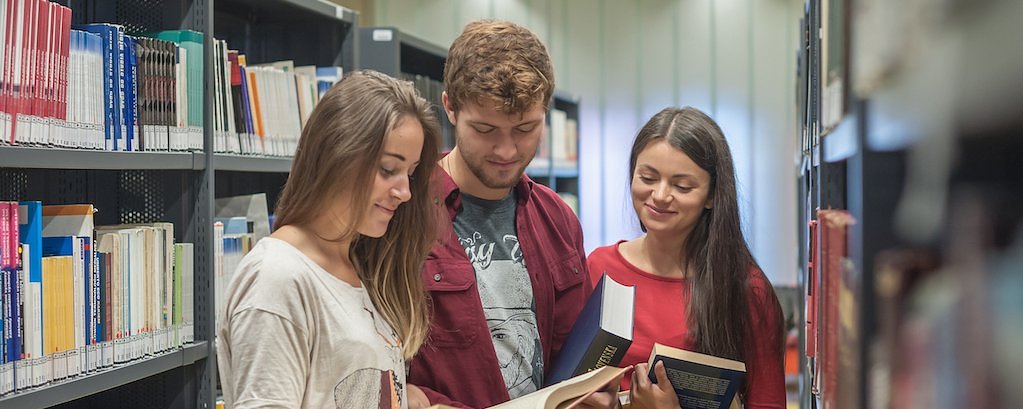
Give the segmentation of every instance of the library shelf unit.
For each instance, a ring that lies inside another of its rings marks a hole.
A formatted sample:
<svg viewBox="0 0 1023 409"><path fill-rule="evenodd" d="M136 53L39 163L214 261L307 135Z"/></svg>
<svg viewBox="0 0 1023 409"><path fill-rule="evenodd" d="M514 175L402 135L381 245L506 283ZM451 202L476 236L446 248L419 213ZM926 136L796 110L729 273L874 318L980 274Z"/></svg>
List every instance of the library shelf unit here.
<svg viewBox="0 0 1023 409"><path fill-rule="evenodd" d="M454 130L444 113L441 97L443 90L443 74L448 50L392 27L359 27L359 68L373 70L413 82L421 95L434 105L436 114L441 126L441 150L446 151L454 147Z"/></svg>
<svg viewBox="0 0 1023 409"><path fill-rule="evenodd" d="M215 197L267 192L270 211L291 167L291 158L206 153L213 151L213 64L203 65L203 151L182 152L119 152L61 149L32 146L0 146L0 198L7 200L40 200L45 204L94 203L96 225L167 221L175 224L175 242L194 243L194 342L180 348L99 371L0 397L0 407L125 408L214 408L217 395L214 298L213 219ZM123 25L127 34L183 29L204 33L203 60L213 62L214 50L210 37L227 41L230 48L242 50L252 63L289 59L297 64L336 65L348 70L356 68L358 13L324 0L169 0L158 2L143 0L67 0L58 2L71 8L73 24L108 22Z"/></svg>
<svg viewBox="0 0 1023 409"><path fill-rule="evenodd" d="M1023 296L1023 229L1023 172L1016 161L1023 153L1023 126L1018 107L1023 106L1023 29L1017 22L1023 7L1019 2L988 2L959 7L877 2L853 9L846 0L807 0L805 9L799 74L803 147L800 180L800 249L804 294L817 298L806 310L817 315L817 345L836 344L835 352L802 361L801 407L901 407L913 402L941 408L972 407L1011 407L1020 395L1014 379L998 375L1019 370L1017 340L1007 337L1023 328L1018 300ZM851 217L835 269L820 270L830 260L824 248L814 248L808 223L819 220L817 209L845 209ZM834 79L838 71L845 94L829 94L820 83ZM839 45L838 54L830 56L824 44ZM816 260L816 276L806 274L811 260ZM823 68L834 57L841 65ZM837 309L836 315L827 316L829 305Z"/></svg>

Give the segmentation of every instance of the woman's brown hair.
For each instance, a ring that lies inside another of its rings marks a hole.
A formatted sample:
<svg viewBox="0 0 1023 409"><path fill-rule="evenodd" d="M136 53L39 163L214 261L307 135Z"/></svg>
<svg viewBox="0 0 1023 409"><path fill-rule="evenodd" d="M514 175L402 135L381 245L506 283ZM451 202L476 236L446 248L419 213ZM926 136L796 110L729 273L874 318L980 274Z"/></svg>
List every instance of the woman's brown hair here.
<svg viewBox="0 0 1023 409"><path fill-rule="evenodd" d="M417 94L412 84L374 71L357 71L348 74L322 97L303 128L289 178L277 203L275 229L288 225L302 226L312 222L338 195L346 195L355 204L370 202L370 189L378 170L386 135L407 120L418 121L423 128L424 140L420 161L410 180L411 199L397 208L385 234L379 238L364 237L355 230L365 216L366 206L352 206L351 220L343 221L347 229L337 237L323 237L329 240L350 242L349 255L363 284L375 306L401 338L405 358L410 359L422 344L429 326L426 295L420 276L422 265L434 241L435 210L429 200L429 181L438 158L439 123L429 104Z"/></svg>

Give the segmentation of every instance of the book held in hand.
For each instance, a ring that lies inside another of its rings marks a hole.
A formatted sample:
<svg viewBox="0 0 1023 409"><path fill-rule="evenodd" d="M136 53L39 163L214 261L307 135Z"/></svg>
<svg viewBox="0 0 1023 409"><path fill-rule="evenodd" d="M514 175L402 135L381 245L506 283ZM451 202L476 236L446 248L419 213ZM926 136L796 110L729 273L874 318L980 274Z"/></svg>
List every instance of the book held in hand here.
<svg viewBox="0 0 1023 409"><path fill-rule="evenodd" d="M620 363L632 342L633 334L635 287L622 285L604 273L591 294L561 349L547 378L548 384L553 384L604 366L615 366Z"/></svg>
<svg viewBox="0 0 1023 409"><path fill-rule="evenodd" d="M568 409L578 407L587 396L606 387L620 375L624 374L630 368L621 368L610 366L604 366L570 379L562 381L526 395L498 405L492 406L491 409Z"/></svg>
<svg viewBox="0 0 1023 409"><path fill-rule="evenodd" d="M701 409L739 407L733 402L746 377L746 368L744 363L732 360L671 347L655 343L649 359L649 377L653 383L657 383L656 375L654 371L655 364L659 361L663 362L667 376L677 394L681 409Z"/></svg>

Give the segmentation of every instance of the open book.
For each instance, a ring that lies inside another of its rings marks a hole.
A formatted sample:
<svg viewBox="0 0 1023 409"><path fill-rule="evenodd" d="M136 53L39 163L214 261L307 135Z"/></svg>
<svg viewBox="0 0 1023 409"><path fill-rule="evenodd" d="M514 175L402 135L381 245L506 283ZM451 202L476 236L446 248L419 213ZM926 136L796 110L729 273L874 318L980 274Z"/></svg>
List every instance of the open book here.
<svg viewBox="0 0 1023 409"><path fill-rule="evenodd" d="M656 362L663 361L667 376L677 394L682 409L697 408L706 409L713 408L726 409L730 407L738 407L737 402L733 402L746 377L746 368L744 363L732 360L671 347L655 343L649 359L649 377L653 383L657 383L654 367Z"/></svg>
<svg viewBox="0 0 1023 409"><path fill-rule="evenodd" d="M608 366L603 367L549 386L532 393L492 407L492 409L564 409L576 407L589 395L604 388L619 375L626 372L629 368L620 368Z"/></svg>

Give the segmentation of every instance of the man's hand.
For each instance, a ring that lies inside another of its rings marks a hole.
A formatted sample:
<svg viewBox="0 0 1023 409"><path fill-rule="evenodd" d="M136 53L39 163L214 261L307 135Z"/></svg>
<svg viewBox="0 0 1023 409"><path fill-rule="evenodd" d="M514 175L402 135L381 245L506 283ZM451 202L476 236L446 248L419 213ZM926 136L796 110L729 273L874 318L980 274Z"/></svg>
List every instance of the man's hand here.
<svg viewBox="0 0 1023 409"><path fill-rule="evenodd" d="M621 407L617 397L623 377L625 376L626 371L611 380L603 390L595 392L586 397L579 407L589 409L615 409Z"/></svg>
<svg viewBox="0 0 1023 409"><path fill-rule="evenodd" d="M406 394L408 401L408 409L424 409L430 407L430 401L423 391L415 385L411 384L406 384L407 389Z"/></svg>
<svg viewBox="0 0 1023 409"><path fill-rule="evenodd" d="M654 372L657 380L657 384L653 384L648 377L648 364L638 364L632 375L631 388L631 408L638 409L665 409L669 408L676 409L680 407L677 396L667 377L663 362L658 361L655 365Z"/></svg>

